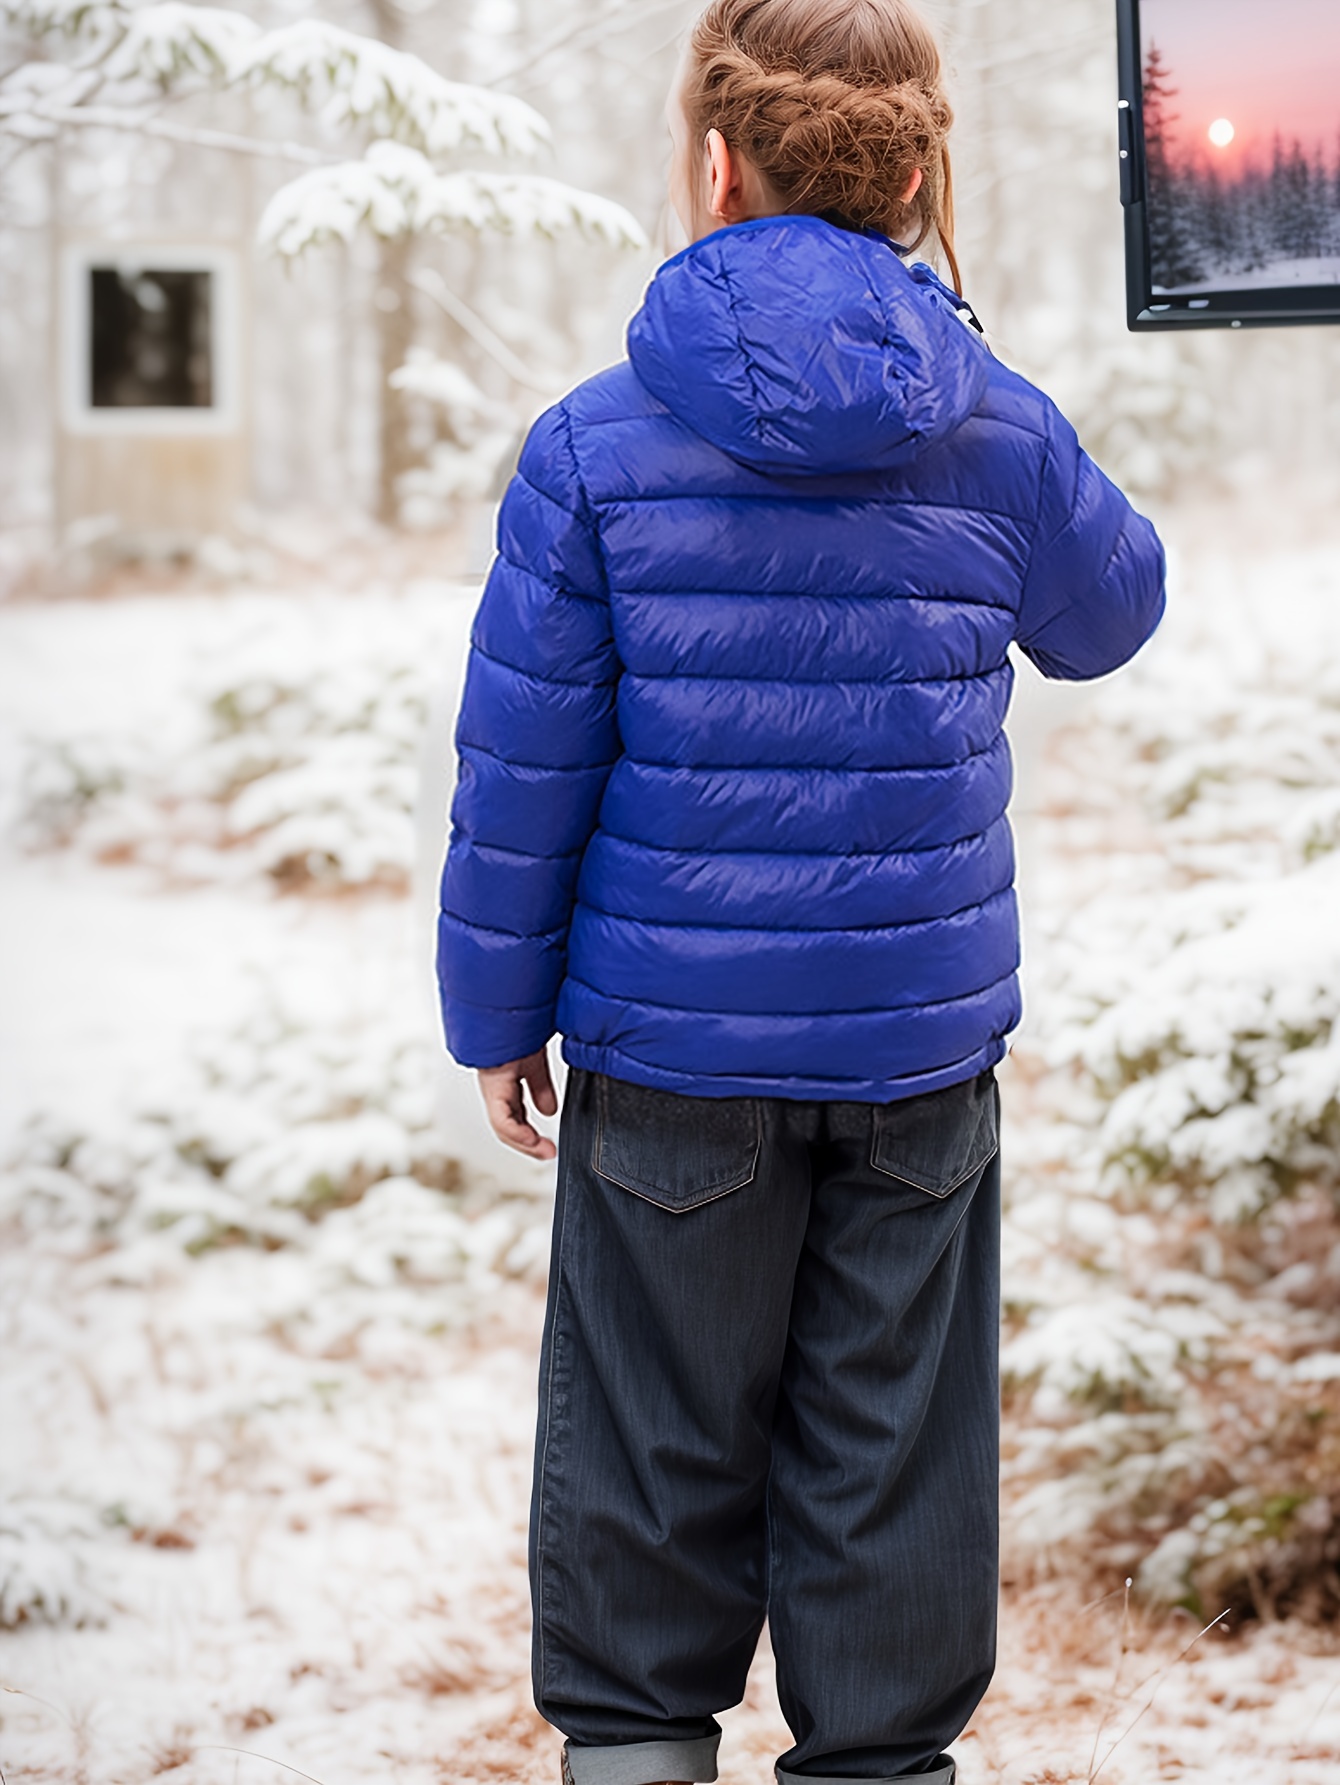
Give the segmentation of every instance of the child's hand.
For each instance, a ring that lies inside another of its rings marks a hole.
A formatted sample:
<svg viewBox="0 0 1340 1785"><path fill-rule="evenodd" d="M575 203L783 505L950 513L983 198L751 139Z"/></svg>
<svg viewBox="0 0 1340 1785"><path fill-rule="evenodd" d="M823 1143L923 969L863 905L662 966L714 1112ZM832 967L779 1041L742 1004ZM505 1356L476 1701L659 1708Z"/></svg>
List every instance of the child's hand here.
<svg viewBox="0 0 1340 1785"><path fill-rule="evenodd" d="M528 1085L536 1110L550 1117L557 1112L559 1102L551 1079L546 1047L523 1059L478 1071L478 1080L490 1124L498 1138L514 1150L537 1160L553 1159L557 1153L554 1142L540 1134L528 1121L523 1087Z"/></svg>

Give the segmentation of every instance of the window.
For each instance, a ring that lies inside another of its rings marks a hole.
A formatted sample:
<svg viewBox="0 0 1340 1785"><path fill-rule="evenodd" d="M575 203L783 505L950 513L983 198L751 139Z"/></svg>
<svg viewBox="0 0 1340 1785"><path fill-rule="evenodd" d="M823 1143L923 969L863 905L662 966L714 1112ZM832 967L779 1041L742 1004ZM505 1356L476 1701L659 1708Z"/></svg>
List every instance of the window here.
<svg viewBox="0 0 1340 1785"><path fill-rule="evenodd" d="M130 435L163 437L238 436L245 426L242 385L246 284L239 248L217 242L143 240L67 242L61 253L60 383L62 424L68 432L122 439Z"/></svg>
<svg viewBox="0 0 1340 1785"><path fill-rule="evenodd" d="M214 406L214 373L212 347L213 277L209 270L122 266L93 265L88 269L91 364L91 406L96 409L158 408L175 409L208 409Z"/></svg>

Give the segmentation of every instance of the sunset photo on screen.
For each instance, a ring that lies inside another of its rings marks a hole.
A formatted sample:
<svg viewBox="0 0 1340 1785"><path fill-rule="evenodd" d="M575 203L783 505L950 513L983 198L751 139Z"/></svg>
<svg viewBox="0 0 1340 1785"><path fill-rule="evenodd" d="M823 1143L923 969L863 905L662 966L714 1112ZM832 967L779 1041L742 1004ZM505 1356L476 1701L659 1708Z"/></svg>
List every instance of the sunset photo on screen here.
<svg viewBox="0 0 1340 1785"><path fill-rule="evenodd" d="M1340 0L1214 0L1143 0L1140 9L1150 266L1153 291L1178 294L1340 284Z"/></svg>

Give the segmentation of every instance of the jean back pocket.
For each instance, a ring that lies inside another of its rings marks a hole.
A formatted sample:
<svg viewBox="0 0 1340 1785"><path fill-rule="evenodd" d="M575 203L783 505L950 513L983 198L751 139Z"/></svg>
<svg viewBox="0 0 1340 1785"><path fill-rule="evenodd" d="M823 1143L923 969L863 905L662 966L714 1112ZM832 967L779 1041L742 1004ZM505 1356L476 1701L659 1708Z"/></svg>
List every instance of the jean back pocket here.
<svg viewBox="0 0 1340 1785"><path fill-rule="evenodd" d="M980 1173L999 1148L999 1101L994 1072L989 1069L975 1078L941 1090L876 1107L870 1164L876 1170L938 1198L944 1198Z"/></svg>
<svg viewBox="0 0 1340 1785"><path fill-rule="evenodd" d="M671 1213L683 1213L711 1202L750 1182L757 1172L762 1140L762 1121L759 1101L748 1098L709 1099L680 1095L601 1075L597 1075L597 1119L591 1164L600 1176Z"/></svg>

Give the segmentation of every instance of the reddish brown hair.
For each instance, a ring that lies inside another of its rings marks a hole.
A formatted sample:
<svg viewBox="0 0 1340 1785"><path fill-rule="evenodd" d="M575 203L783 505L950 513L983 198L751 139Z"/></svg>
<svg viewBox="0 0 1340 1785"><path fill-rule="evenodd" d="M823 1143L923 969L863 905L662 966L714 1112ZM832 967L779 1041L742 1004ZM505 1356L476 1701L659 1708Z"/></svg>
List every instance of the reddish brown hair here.
<svg viewBox="0 0 1340 1785"><path fill-rule="evenodd" d="M947 139L954 116L943 92L940 49L928 26L906 0L712 0L691 31L682 102L696 141L714 127L755 165L790 211L816 214L847 228L875 228L914 250L934 231L957 289L962 282L954 249L952 174ZM919 168L924 184L908 205L900 199Z"/></svg>

